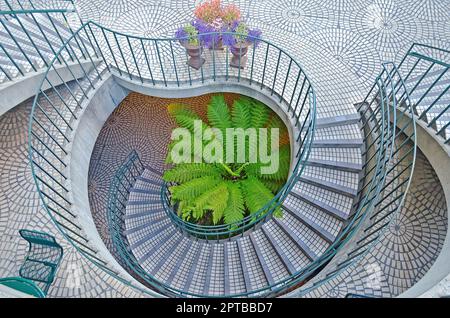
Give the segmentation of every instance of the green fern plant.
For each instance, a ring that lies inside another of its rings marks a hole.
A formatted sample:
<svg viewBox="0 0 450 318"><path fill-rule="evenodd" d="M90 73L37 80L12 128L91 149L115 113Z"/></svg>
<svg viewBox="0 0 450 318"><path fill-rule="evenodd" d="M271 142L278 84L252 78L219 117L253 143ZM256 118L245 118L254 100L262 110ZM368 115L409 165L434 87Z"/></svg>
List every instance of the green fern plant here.
<svg viewBox="0 0 450 318"><path fill-rule="evenodd" d="M207 107L207 122L202 121L200 130L195 128L194 121L201 120L200 116L182 104L170 104L168 110L178 126L188 129L195 136L200 136L207 128L218 128L225 137L227 128L279 128L280 142L277 146L279 151L279 168L272 173L262 174L261 169L264 165L258 156L257 162L229 163L220 162L214 163L180 163L165 171L162 179L173 184L170 188L172 204L176 207L178 213L184 220L206 225L231 224L257 212L273 199L275 195L285 183L289 172L290 160L290 150L288 133L283 123L275 113L262 103L251 98L242 96L235 100L231 106L227 104L223 94L213 95ZM248 139L245 144L245 153L248 160L250 152L258 150L258 145ZM171 151L176 143L174 140L169 146L166 162L172 164ZM278 206L273 213L276 217L282 216L281 210ZM224 155L226 150L226 140L223 140L222 146ZM191 154L193 159L197 154Z"/></svg>

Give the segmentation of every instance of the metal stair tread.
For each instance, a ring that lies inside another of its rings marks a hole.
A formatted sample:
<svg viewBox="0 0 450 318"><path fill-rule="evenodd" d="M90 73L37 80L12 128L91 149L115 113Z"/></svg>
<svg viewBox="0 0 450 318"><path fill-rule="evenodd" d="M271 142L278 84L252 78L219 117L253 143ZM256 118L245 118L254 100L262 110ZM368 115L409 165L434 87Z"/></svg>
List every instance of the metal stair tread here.
<svg viewBox="0 0 450 318"><path fill-rule="evenodd" d="M130 249L138 254L142 255L144 250L147 250L141 247L144 243L150 240L156 240L160 234L163 235L163 232L170 228L170 224L166 224L155 231L147 233L143 236L137 239L138 240L133 240L129 239L130 245ZM129 235L126 237L129 238Z"/></svg>
<svg viewBox="0 0 450 318"><path fill-rule="evenodd" d="M360 164L351 163L345 162L335 161L316 159L309 159L304 164L311 165L322 167L329 167L341 170L343 171L354 172L359 173L362 169L362 165Z"/></svg>
<svg viewBox="0 0 450 318"><path fill-rule="evenodd" d="M298 198L306 201L311 204L328 213L342 221L344 221L347 219L348 215L347 213L331 206L324 202L316 199L304 193L296 191L297 190L292 189L290 193Z"/></svg>
<svg viewBox="0 0 450 318"><path fill-rule="evenodd" d="M159 241L158 242L154 242L155 244L149 249L145 248L145 251L142 256L138 259L139 264L143 265L142 264L147 261L148 258L153 255L158 248L167 241L167 238L170 238L176 232L175 228L172 227L173 231L162 231L162 234ZM140 246L143 247L140 249L144 250L144 246ZM153 237L153 241L154 239L156 237Z"/></svg>
<svg viewBox="0 0 450 318"><path fill-rule="evenodd" d="M156 214L161 212L165 212L165 211L162 207L158 209L145 211L131 214L125 214L124 217L125 220L130 219L138 218L141 217L153 214Z"/></svg>
<svg viewBox="0 0 450 318"><path fill-rule="evenodd" d="M318 258L318 255L310 249L308 245L304 242L292 231L290 227L281 220L277 219L274 219L275 223L280 226L280 228L288 234L291 238L299 247L311 261L313 261Z"/></svg>
<svg viewBox="0 0 450 318"><path fill-rule="evenodd" d="M290 207L288 203L283 203L282 205L285 210L289 212L304 224L314 231L323 238L330 243L334 242L335 238L336 237L321 226L305 215L300 213L296 212L293 207Z"/></svg>
<svg viewBox="0 0 450 318"><path fill-rule="evenodd" d="M317 129L325 127L338 126L343 125L354 124L358 123L360 119L359 115L355 113L355 114L342 115L333 117L318 118L316 121L316 127Z"/></svg>
<svg viewBox="0 0 450 318"><path fill-rule="evenodd" d="M303 182L312 184L325 189L351 197L353 197L357 195L357 190L353 188L351 188L344 186L318 178L313 177L302 174L299 179L299 180Z"/></svg>
<svg viewBox="0 0 450 318"><path fill-rule="evenodd" d="M275 251L276 251L280 258L283 263L291 275L295 273L297 271L296 270L295 266L291 263L290 259L280 246L278 240L280 239L275 237L274 238L273 234L268 231L263 225L261 229L268 240L272 245Z"/></svg>
<svg viewBox="0 0 450 318"><path fill-rule="evenodd" d="M323 148L329 148L333 147L338 148L360 148L364 143L362 139L314 139L313 144L312 142L312 147Z"/></svg>

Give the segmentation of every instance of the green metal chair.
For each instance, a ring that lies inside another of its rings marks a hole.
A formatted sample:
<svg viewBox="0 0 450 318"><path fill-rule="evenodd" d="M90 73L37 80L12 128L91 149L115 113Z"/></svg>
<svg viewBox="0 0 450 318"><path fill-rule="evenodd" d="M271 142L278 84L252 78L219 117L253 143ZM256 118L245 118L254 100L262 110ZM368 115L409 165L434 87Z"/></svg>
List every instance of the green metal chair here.
<svg viewBox="0 0 450 318"><path fill-rule="evenodd" d="M0 285L3 285L10 288L28 295L38 298L43 298L46 296L42 290L32 281L21 277L8 277L4 278L0 278Z"/></svg>
<svg viewBox="0 0 450 318"><path fill-rule="evenodd" d="M28 253L23 264L19 270L19 274L22 278L33 281L37 284L46 296L48 291L48 290L54 279L63 255L63 249L56 241L54 237L46 233L30 230L23 229L18 231L23 239L24 238L29 244Z"/></svg>

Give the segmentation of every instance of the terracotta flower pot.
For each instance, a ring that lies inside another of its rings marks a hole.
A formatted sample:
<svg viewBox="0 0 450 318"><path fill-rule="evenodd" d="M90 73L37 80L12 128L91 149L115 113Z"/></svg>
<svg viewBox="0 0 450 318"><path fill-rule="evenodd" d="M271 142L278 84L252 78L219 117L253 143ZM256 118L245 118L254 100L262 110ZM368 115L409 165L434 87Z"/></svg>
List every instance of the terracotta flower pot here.
<svg viewBox="0 0 450 318"><path fill-rule="evenodd" d="M190 58L188 59L187 64L191 67L197 70L201 68L205 61L205 59L201 57L203 51L203 47L199 45L192 45L187 42L183 42L182 40L181 44L186 50Z"/></svg>
<svg viewBox="0 0 450 318"><path fill-rule="evenodd" d="M246 41L248 42L239 43L233 44L235 45L230 46L230 50L233 56L231 59L230 64L231 67L239 68L240 67L241 69L245 68L248 59L246 55L248 51L248 48L251 44L251 42Z"/></svg>

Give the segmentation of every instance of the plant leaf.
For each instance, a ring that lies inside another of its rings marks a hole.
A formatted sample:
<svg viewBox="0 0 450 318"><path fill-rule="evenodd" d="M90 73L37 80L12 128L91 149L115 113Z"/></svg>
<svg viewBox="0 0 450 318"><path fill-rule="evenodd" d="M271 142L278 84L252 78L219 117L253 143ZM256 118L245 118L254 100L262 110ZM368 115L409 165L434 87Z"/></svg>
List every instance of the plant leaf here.
<svg viewBox="0 0 450 318"><path fill-rule="evenodd" d="M227 105L223 93L218 95L213 95L209 104L208 103L207 116L210 126L220 129L224 134L226 129L232 127L232 123L229 109Z"/></svg>
<svg viewBox="0 0 450 318"><path fill-rule="evenodd" d="M252 104L250 99L242 97L234 101L232 111L232 118L233 126L236 128L241 128L246 129L251 127L251 106Z"/></svg>
<svg viewBox="0 0 450 318"><path fill-rule="evenodd" d="M262 128L266 127L269 117L269 107L264 104L258 101L253 99L252 101L251 114L251 127L256 128Z"/></svg>
<svg viewBox="0 0 450 318"><path fill-rule="evenodd" d="M261 179L260 181L275 194L278 192L285 183L284 181L273 180L269 180Z"/></svg>
<svg viewBox="0 0 450 318"><path fill-rule="evenodd" d="M227 206L228 197L229 195L226 183L223 181L217 185L213 188L205 192L194 200L194 217L198 219L202 217L206 210L211 210L213 217L213 223L216 224L222 219L224 211Z"/></svg>
<svg viewBox="0 0 450 318"><path fill-rule="evenodd" d="M251 176L241 182L242 188L244 195L245 204L249 210L251 214L258 212L262 208L271 200L273 199L274 195L271 190L266 187L261 181L254 177Z"/></svg>
<svg viewBox="0 0 450 318"><path fill-rule="evenodd" d="M224 220L226 224L230 224L239 221L243 219L245 214L245 208L243 194L239 183L236 183L229 181L225 184L227 184L229 196L228 195L228 200L226 208L224 212Z"/></svg>
<svg viewBox="0 0 450 318"><path fill-rule="evenodd" d="M205 176L199 178L193 179L182 184L170 187L170 190L172 194L173 199L180 201L181 200L186 200L191 202L204 192L209 190L217 185L222 180L215 176Z"/></svg>
<svg viewBox="0 0 450 318"><path fill-rule="evenodd" d="M290 146L288 145L284 145L279 149L278 168L271 173L262 174L259 176L263 179L268 180L273 180L280 181L284 180L288 177L290 166ZM269 166L268 164L264 166Z"/></svg>
<svg viewBox="0 0 450 318"><path fill-rule="evenodd" d="M221 175L220 170L216 166L212 164L198 163L182 163L184 164L179 164L174 167L170 169L165 171L163 175L163 179L168 182L175 182L182 183L204 176L213 176L219 178Z"/></svg>

